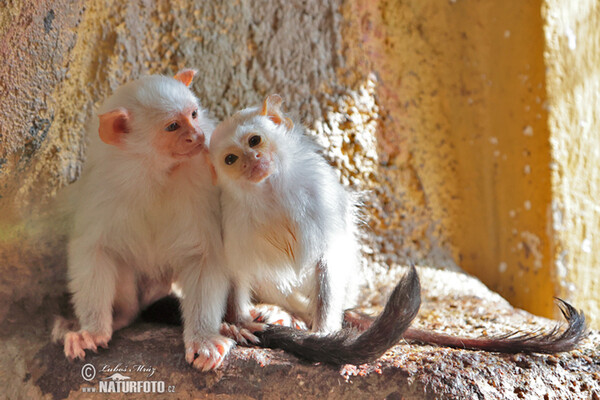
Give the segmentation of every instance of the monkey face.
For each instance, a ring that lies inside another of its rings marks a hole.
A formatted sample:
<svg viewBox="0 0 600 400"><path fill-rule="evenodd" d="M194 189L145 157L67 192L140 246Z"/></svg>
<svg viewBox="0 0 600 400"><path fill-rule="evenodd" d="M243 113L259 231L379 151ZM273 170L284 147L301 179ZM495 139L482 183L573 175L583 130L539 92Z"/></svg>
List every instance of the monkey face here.
<svg viewBox="0 0 600 400"><path fill-rule="evenodd" d="M212 161L218 176L236 183L246 182L256 184L263 182L278 172L281 166L281 160L278 150L284 136L293 129L293 122L282 114L280 108L283 100L277 95L271 95L266 98L261 108L250 108L240 111L220 124L215 130L211 138L210 151Z"/></svg>
<svg viewBox="0 0 600 400"><path fill-rule="evenodd" d="M273 157L274 151L273 144L266 135L254 132L250 132L241 136L237 144L229 146L220 152L220 157L218 157L219 170L232 180L238 180L243 179L253 183L257 183L261 182L270 176L276 169L273 162Z"/></svg>
<svg viewBox="0 0 600 400"><path fill-rule="evenodd" d="M187 108L182 112L178 113L171 118L165 120L162 124L158 124L158 128L154 135L153 146L158 153L176 159L182 159L191 157L201 152L204 148L205 140L205 136L199 124L199 111L197 107L192 106Z"/></svg>
<svg viewBox="0 0 600 400"><path fill-rule="evenodd" d="M213 126L205 111L199 107L198 100L188 88L195 73L193 70L184 70L172 78L157 76L144 77L120 87L104 106L109 111L99 114L99 135L102 141L136 157L151 158L161 163L171 163L190 158L205 150L205 132L210 134Z"/></svg>

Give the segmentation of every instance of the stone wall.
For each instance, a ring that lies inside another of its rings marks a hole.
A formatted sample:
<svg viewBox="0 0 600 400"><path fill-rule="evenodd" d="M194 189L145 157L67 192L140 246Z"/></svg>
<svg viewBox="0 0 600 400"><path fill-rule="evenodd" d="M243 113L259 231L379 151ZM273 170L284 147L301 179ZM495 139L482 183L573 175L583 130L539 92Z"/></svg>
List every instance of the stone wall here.
<svg viewBox="0 0 600 400"><path fill-rule="evenodd" d="M58 189L77 179L86 151L84 127L94 116L95 107L120 84L147 73L171 74L183 67L195 67L201 71L193 87L204 105L219 119L261 100L267 93L278 92L286 99L286 108L315 134L344 183L365 193L364 254L370 270L379 273L391 265L409 261L446 268L464 267L517 305L540 314L553 314L552 295L563 294L556 278L563 265L569 273L560 282L584 284L577 275L579 261L592 265L596 259L569 258L569 264L558 264L562 256L584 236L591 246L599 240L595 232L573 237L556 229L557 207L570 189L570 178L556 173L559 150L573 132L553 110L548 117L546 91L565 92L558 83L564 43L546 39L559 27L541 18L541 1L484 2L473 0L426 0L392 1L347 0L188 2L180 0L138 1L14 0L0 10L0 167L0 304L33 309L64 290L64 240L57 221L40 227L29 218L45 211ZM593 204L591 188L581 187L564 218L569 220L584 204ZM598 296L576 298L589 311L598 305ZM560 12L561 1L546 1L547 16ZM592 168L568 169L575 176ZM547 96L554 102L562 98L552 93Z"/></svg>

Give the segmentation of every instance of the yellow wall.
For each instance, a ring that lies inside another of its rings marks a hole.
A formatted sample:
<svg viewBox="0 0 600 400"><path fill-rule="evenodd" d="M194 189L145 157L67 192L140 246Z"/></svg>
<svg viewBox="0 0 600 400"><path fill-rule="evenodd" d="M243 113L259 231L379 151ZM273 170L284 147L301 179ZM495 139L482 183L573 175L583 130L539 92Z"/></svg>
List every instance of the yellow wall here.
<svg viewBox="0 0 600 400"><path fill-rule="evenodd" d="M461 205L459 211L453 217L452 229L458 251L459 263L516 305L541 315L552 316L556 310L553 303L554 283L550 206L552 197L550 182L550 158L548 138L543 50L544 44L539 1L480 2L477 7L457 1L456 19L452 19L452 29L463 30L469 39L465 52L472 62L458 67L452 74L461 82L462 100L450 105L451 125L451 136L457 152L457 172Z"/></svg>
<svg viewBox="0 0 600 400"><path fill-rule="evenodd" d="M541 315L559 317L552 296L559 296L584 309L592 326L600 326L600 269L596 249L600 241L600 207L595 198L600 191L600 132L598 112L600 49L600 5L594 1L443 1L372 1L348 1L344 17L353 22L345 36L361 45L350 53L377 76L376 91L381 127L377 134L380 173L387 178L375 182L377 197L386 199L383 215L371 228L381 236L400 244L402 249L417 247L410 255L429 264L450 266L454 263L477 276L516 305ZM402 237L419 232L418 242Z"/></svg>
<svg viewBox="0 0 600 400"><path fill-rule="evenodd" d="M389 162L397 168L382 168L386 176L393 176L389 191L399 213L423 213L431 222L427 225L406 224L400 217L395 225L405 229L420 228L431 250L425 261L439 265L444 259L430 255L448 255L457 264L477 276L516 305L550 317L554 312L553 263L550 210L551 196L545 83L544 46L540 2L505 1L499 2L414 0L414 1L366 1L349 2L347 15L356 21L363 52L379 78L378 100L386 118L378 137L380 158ZM415 189L407 194L407 187Z"/></svg>

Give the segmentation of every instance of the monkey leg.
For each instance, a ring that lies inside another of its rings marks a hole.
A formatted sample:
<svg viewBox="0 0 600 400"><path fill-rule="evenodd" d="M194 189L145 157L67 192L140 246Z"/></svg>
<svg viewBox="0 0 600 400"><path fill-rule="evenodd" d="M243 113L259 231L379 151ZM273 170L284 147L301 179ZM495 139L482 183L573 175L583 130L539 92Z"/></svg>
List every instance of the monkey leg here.
<svg viewBox="0 0 600 400"><path fill-rule="evenodd" d="M90 246L80 246L83 239L77 239L70 242L69 255L69 286L73 295L72 299L75 313L79 322L80 330L66 333L64 341L64 353L71 360L76 358L84 359L86 350L97 351L97 347L106 347L112 335L112 309L116 291L117 266L113 261L98 245Z"/></svg>
<svg viewBox="0 0 600 400"><path fill-rule="evenodd" d="M264 329L265 325L254 321L251 313L252 307L249 285L243 283L238 281L232 281L229 290L229 294L227 300L227 310L225 316L225 322L221 323L220 333L234 340L240 344L246 345L250 342L256 344L259 342L258 338L252 333Z"/></svg>
<svg viewBox="0 0 600 400"><path fill-rule="evenodd" d="M184 329L185 359L195 368L204 371L218 368L235 343L232 339L225 337L219 333L221 322L224 317L229 283L226 277L217 270L217 266L207 265L202 261L191 264L183 269L177 280L182 290L183 299L182 306Z"/></svg>
<svg viewBox="0 0 600 400"><path fill-rule="evenodd" d="M316 292L311 298L311 302L309 306L314 312L314 318L312 330L319 333L331 333L339 331L342 327L343 313L343 309L346 292L345 278L336 273L336 269L332 268L332 262L323 258L317 262L315 273L317 279Z"/></svg>
<svg viewBox="0 0 600 400"><path fill-rule="evenodd" d="M124 267L119 270L119 278L116 287L115 299L113 305L113 331L116 331L130 324L137 316L140 310L140 304L138 299L137 280L134 271L130 268Z"/></svg>

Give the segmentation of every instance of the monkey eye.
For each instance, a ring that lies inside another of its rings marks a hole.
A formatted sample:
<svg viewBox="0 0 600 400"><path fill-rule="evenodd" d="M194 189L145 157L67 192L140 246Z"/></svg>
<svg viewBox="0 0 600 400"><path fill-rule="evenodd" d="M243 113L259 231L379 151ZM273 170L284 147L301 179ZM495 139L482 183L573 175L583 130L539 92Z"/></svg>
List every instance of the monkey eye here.
<svg viewBox="0 0 600 400"><path fill-rule="evenodd" d="M180 126L178 122L174 122L170 124L164 129L167 131L171 132L176 130L179 129Z"/></svg>
<svg viewBox="0 0 600 400"><path fill-rule="evenodd" d="M197 109L193 111L191 115L193 119L196 119L198 115L198 111Z"/></svg>
<svg viewBox="0 0 600 400"><path fill-rule="evenodd" d="M261 143L261 138L259 135L255 135L251 137L250 137L249 141L249 145L250 147L254 147Z"/></svg>
<svg viewBox="0 0 600 400"><path fill-rule="evenodd" d="M225 158L225 164L230 165L234 164L237 160L239 157L234 154L228 154Z"/></svg>

